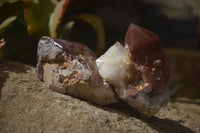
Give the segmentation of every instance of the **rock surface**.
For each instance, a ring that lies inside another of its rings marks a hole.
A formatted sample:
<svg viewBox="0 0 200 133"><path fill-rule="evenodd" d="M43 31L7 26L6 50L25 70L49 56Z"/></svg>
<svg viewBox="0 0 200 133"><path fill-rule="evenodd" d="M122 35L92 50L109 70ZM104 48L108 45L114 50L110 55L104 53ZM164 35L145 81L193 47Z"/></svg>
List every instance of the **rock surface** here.
<svg viewBox="0 0 200 133"><path fill-rule="evenodd" d="M0 132L3 133L11 132L22 133L35 133L46 132L50 133L63 132L80 132L82 133L87 132L108 133L117 132L121 133L126 132L162 132L179 133L200 132L200 100L198 99L177 99L161 109L159 113L150 119L146 119L139 116L127 105L123 103L114 104L109 106L99 106L89 102L66 95L60 94L46 88L45 84L37 79L35 72L35 68L30 66L15 62L4 60L0 60L0 88L1 92L0 111Z"/></svg>

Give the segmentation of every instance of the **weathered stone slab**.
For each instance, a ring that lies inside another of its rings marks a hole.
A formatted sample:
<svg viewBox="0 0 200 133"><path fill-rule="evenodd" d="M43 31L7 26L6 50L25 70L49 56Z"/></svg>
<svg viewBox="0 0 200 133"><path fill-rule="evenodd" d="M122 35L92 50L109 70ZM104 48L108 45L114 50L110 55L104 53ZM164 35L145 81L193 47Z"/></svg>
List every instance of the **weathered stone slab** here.
<svg viewBox="0 0 200 133"><path fill-rule="evenodd" d="M0 88L1 92L0 111L0 132L3 133L11 132L20 133L38 133L42 132L46 133L67 132L80 132L82 133L87 132L108 133L117 132L121 133L128 132L165 132L180 133L196 132L200 132L200 103L198 100L180 99L172 102L162 108L158 114L150 119L145 119L140 117L127 105L123 103L120 103L108 106L99 106L89 102L66 95L60 94L46 88L45 84L37 79L35 72L35 68L30 66L15 62L4 60L0 60Z"/></svg>

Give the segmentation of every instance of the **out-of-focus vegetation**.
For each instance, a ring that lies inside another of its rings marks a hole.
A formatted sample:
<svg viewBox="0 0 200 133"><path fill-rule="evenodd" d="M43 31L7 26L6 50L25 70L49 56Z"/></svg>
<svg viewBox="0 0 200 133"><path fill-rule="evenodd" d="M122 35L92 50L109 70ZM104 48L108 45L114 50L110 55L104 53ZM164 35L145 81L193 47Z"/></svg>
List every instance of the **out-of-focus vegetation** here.
<svg viewBox="0 0 200 133"><path fill-rule="evenodd" d="M91 0L84 0L80 1L76 0L4 0L0 2L0 39L3 38L6 40L6 45L3 50L0 51L0 57L9 58L7 59L15 60L26 63L33 64L33 66L36 62L36 55L37 43L39 39L43 36L49 36L55 38L61 38L66 40L70 40L69 36L72 29L74 25L77 21L81 21L90 25L91 28L96 32L97 38L97 43L93 45L95 45L97 52L101 52L105 47L105 39L104 26L100 18L92 14L85 13L79 12L80 5L84 6L91 2Z"/></svg>

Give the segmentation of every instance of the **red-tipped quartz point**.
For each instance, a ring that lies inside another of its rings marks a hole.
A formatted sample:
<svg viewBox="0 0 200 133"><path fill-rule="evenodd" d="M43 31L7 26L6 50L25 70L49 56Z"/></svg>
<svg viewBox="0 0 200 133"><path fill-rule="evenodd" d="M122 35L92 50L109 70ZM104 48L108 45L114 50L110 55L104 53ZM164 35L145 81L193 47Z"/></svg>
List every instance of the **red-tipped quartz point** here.
<svg viewBox="0 0 200 133"><path fill-rule="evenodd" d="M163 49L157 35L136 25L131 24L128 29L125 39L125 47L118 42L108 49L107 52L96 60L97 66L99 70L100 75L114 86L117 93L122 100L127 102L131 106L137 110L142 114L148 117L150 117L154 114L159 111L160 107L161 107L169 101L169 87L168 89L169 72L167 63Z"/></svg>
<svg viewBox="0 0 200 133"><path fill-rule="evenodd" d="M131 53L132 58L136 68L140 74L141 76L142 81L146 83L147 85L151 87L151 91L145 95L144 96L140 96L140 98L147 99L143 101L147 103L148 103L150 107L154 108L158 108L158 109L169 101L169 94L170 90L168 86L169 82L169 70L165 54L160 41L157 35L141 27L134 24L131 24L128 29L126 34L125 41L125 46L128 47ZM128 103L131 105L131 102ZM136 98L137 100L137 95Z"/></svg>
<svg viewBox="0 0 200 133"><path fill-rule="evenodd" d="M169 71L167 62L164 51L162 47L161 43L157 35L141 27L134 24L131 24L128 29L125 39L125 44L129 49L133 58L134 62L141 73L141 75L144 81L151 83L152 87L152 94L157 94L161 93L167 89L168 89Z"/></svg>

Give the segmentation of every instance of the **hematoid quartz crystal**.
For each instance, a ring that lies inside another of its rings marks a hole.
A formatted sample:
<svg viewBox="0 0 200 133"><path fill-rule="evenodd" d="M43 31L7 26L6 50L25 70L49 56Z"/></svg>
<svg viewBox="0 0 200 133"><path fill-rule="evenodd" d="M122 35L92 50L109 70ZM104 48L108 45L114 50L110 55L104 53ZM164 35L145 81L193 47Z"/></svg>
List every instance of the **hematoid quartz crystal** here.
<svg viewBox="0 0 200 133"><path fill-rule="evenodd" d="M141 27L134 24L131 24L128 29L125 38L125 46L117 42L106 51L103 55L98 58L95 55L88 47L82 44L48 37L45 36L41 38L38 44L38 52L37 75L39 79L45 82L49 88L62 93L67 94L85 99L101 105L116 103L120 100L127 102L132 107L144 116L150 117L159 111L159 109L169 101L170 95L170 90L168 86L169 82L169 69L163 48L157 35Z"/></svg>

